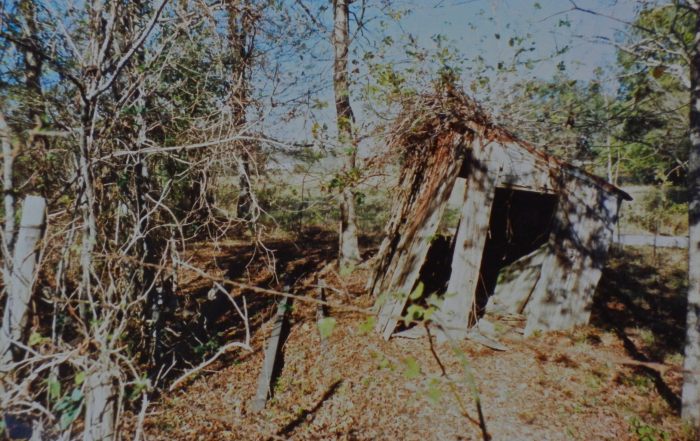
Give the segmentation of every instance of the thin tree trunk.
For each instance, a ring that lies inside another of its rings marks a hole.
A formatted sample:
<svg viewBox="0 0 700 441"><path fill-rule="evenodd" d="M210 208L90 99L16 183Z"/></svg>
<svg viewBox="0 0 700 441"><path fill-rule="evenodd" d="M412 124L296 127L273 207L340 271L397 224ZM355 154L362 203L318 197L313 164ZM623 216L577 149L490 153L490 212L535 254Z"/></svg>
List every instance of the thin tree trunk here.
<svg viewBox="0 0 700 441"><path fill-rule="evenodd" d="M4 225L2 250L3 268L3 277L5 292L9 292L13 241L15 226L15 200L13 184L13 167L14 157L10 141L9 128L5 121L4 116L0 111L0 141L2 145L3 163L3 179Z"/></svg>
<svg viewBox="0 0 700 441"><path fill-rule="evenodd" d="M86 81L88 93L82 101L81 130L79 148L76 154L77 172L79 178L80 204L80 213L83 225L80 261L81 267L81 287L79 294L82 300L80 313L84 321L99 320L100 316L99 309L105 299L98 299L94 296L99 294L99 284L94 284L93 276L95 269L94 251L98 240L98 229L97 225L98 209L95 180L91 163L92 154L97 154L96 149L95 135L93 131L93 120L97 107L97 95L92 95L98 87L97 71L91 71ZM90 337L100 343L98 355L90 359L91 369L86 378L85 391L85 429L83 433L83 441L103 441L113 439L114 429L113 409L109 403L115 403L114 389L110 389L108 367L104 365L110 361L104 346L105 336L97 332L97 327L92 326ZM89 59L95 65L99 65L99 37L107 38L102 27L102 3L92 2L91 35Z"/></svg>
<svg viewBox="0 0 700 441"><path fill-rule="evenodd" d="M349 0L334 0L334 19L333 44L335 53L334 72L334 86L337 117L338 139L342 148L351 148L345 166L346 172L353 172L356 167L357 149L357 142L352 132L355 120L350 101L348 69L349 35ZM340 211L341 215L339 241L339 263L341 267L350 267L360 262L361 259L357 234L355 203L351 183L345 183L341 198Z"/></svg>
<svg viewBox="0 0 700 441"><path fill-rule="evenodd" d="M90 130L91 112L85 111L80 144L77 160L80 189L80 207L83 226L81 249L81 275L82 293L91 306L95 305L92 293L93 250L97 241L97 218L93 178L89 163L89 154L92 142L91 135L87 135ZM81 313L86 319L84 308Z"/></svg>
<svg viewBox="0 0 700 441"><path fill-rule="evenodd" d="M608 133L607 140L607 168L608 182L614 183L613 165L612 152L612 136Z"/></svg>
<svg viewBox="0 0 700 441"><path fill-rule="evenodd" d="M148 351L149 361L154 371L158 370L162 355L161 329L163 322L163 310L165 302L165 296L169 294L161 282L155 287L155 269L161 249L153 237L153 233L150 229L150 209L147 197L152 190L151 180L148 166L145 155L138 153L135 167L136 211L138 217L135 234L138 239L138 247L143 264L138 270L140 274L136 295L146 294L147 301L146 314L146 320L149 336L148 343ZM145 110L142 110L136 117L135 121L138 128L138 133L134 148L138 152L144 147L147 139L147 126L144 116ZM136 101L140 109L148 108L144 87L141 85L137 88L139 96Z"/></svg>
<svg viewBox="0 0 700 441"><path fill-rule="evenodd" d="M690 93L690 139L691 143L689 159L688 187L689 201L689 228L688 273L689 277L686 340L684 366L684 381L682 391L682 416L700 432L700 1L690 2L695 11L695 37L692 53L690 71L691 84Z"/></svg>
<svg viewBox="0 0 700 441"><path fill-rule="evenodd" d="M614 185L616 185L617 181L617 171L619 168L619 148L618 151L617 160L617 164L613 165L613 138L612 131L614 130L614 126L608 128L608 133L606 138L607 150L607 173L608 181ZM606 96L605 102L605 106L607 110L606 117L609 123L612 119L609 109L610 109L610 99Z"/></svg>
<svg viewBox="0 0 700 441"><path fill-rule="evenodd" d="M12 350L13 342L22 341L27 321L33 283L35 276L35 268L37 259L36 246L40 238L44 224L46 204L44 198L37 196L28 196L23 203L22 217L16 245L10 278L10 286L3 316L2 327L0 333L0 372L7 372L6 365L12 361Z"/></svg>
<svg viewBox="0 0 700 441"><path fill-rule="evenodd" d="M115 379L111 371L104 363L109 363L108 359L97 361L97 368L87 376L86 380L85 417L85 429L83 435L83 441L110 441L116 438L115 428L116 402L117 393L114 383Z"/></svg>
<svg viewBox="0 0 700 441"><path fill-rule="evenodd" d="M248 74L252 55L252 47L249 42L250 30L254 20L245 0L229 0L228 7L229 40L232 54L232 63L231 82L232 88L229 103L232 114L232 129L236 132L243 130L246 122L246 116L249 82ZM239 157L238 165L239 181L239 193L237 203L237 217L241 219L248 219L253 202L250 175L250 157L246 148L239 148L237 153Z"/></svg>
<svg viewBox="0 0 700 441"><path fill-rule="evenodd" d="M243 152L238 163L239 185L239 193L237 203L237 217L240 219L248 219L250 215L251 204L252 202L251 197L250 172L250 166L247 154Z"/></svg>
<svg viewBox="0 0 700 441"><path fill-rule="evenodd" d="M41 127L43 123L41 119L43 115L43 103L41 83L41 76L42 64L41 57L36 54L39 46L37 40L38 30L36 14L36 6L33 0L22 0L20 4L20 10L24 20L24 24L22 32L23 39L25 44L23 52L24 60L25 84L28 94L28 98L27 102L29 123L37 127Z"/></svg>

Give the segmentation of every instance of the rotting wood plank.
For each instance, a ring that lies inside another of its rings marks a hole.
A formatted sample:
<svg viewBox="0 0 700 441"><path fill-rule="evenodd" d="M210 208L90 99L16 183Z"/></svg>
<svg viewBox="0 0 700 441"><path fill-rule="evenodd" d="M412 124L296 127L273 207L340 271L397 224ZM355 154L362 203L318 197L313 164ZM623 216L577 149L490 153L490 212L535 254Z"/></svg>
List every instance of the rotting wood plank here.
<svg viewBox="0 0 700 441"><path fill-rule="evenodd" d="M376 271L373 293L378 296L379 312L375 329L387 340L391 337L410 293L415 285L430 246L430 238L435 235L456 180L462 167L467 147L464 143L472 139L460 136L441 147L443 156L437 154L429 168L421 175L412 175L410 184L420 186L421 190L416 195L413 191L395 208L389 234L383 245L382 254ZM389 244L394 241L398 241L395 248Z"/></svg>
<svg viewBox="0 0 700 441"><path fill-rule="evenodd" d="M450 141L438 140L433 150L424 155L415 153L405 161L412 163L403 167L397 187L396 202L392 208L392 214L385 230L385 237L377 254L373 273L368 281L367 288L376 297L392 288L392 279L403 260L404 255L413 244L413 239L434 209L431 203L435 200L438 187L446 180L457 179L453 175L461 170L466 150L471 142L471 136L456 136ZM450 164L446 168L443 164Z"/></svg>
<svg viewBox="0 0 700 441"><path fill-rule="evenodd" d="M524 256L500 270L494 292L489 298L486 307L486 313L502 315L507 314L522 314L525 309L539 279L543 262L547 255L548 247L545 245Z"/></svg>
<svg viewBox="0 0 700 441"><path fill-rule="evenodd" d="M288 297L282 297L278 304L276 315L273 324L273 328L267 343L263 365L259 376L257 389L254 397L251 401L250 408L251 412L261 412L265 407L268 398L271 394L271 388L274 372L281 349L281 336L284 326L286 318L286 314L289 308L290 302ZM289 287L285 287L284 291L289 293Z"/></svg>
<svg viewBox="0 0 700 441"><path fill-rule="evenodd" d="M318 300L325 303L326 297L326 283L324 279L319 279L317 284L318 294ZM319 303L317 306L316 315L317 325L319 325L325 317L326 319L327 313L324 303ZM320 345L321 353L324 354L326 353L327 345L327 340L323 334L324 333L319 332L320 336Z"/></svg>
<svg viewBox="0 0 700 441"><path fill-rule="evenodd" d="M27 196L23 203L22 214L15 247L10 279L7 288L8 295L3 316L2 328L0 330L0 371L5 371L7 364L12 361L12 342L22 341L22 335L26 325L31 294L35 276L35 268L37 261L36 246L42 234L45 221L46 202L44 198L39 196Z"/></svg>
<svg viewBox="0 0 700 441"><path fill-rule="evenodd" d="M606 255L611 242L621 200L619 196L612 195L596 187L585 185L573 176L567 176L555 217L555 224L549 240L549 253L543 262L541 275L533 292L530 303L527 307L528 318L524 335L529 336L538 331L567 330L579 325L588 324L593 295L601 275Z"/></svg>
<svg viewBox="0 0 700 441"><path fill-rule="evenodd" d="M407 251L401 256L390 285L392 287L390 291L384 291L386 302L381 308L377 322L377 329L388 341L395 328L410 293L413 289L430 246L430 237L435 235L449 198L451 186L443 184L438 192L436 206L422 228L418 231L414 242Z"/></svg>
<svg viewBox="0 0 700 441"><path fill-rule="evenodd" d="M492 204L494 199L500 166L499 156L502 151L498 144L486 142L477 142L469 159L469 171L466 180L466 190L455 241L455 248L451 265L452 271L443 303L434 316L434 320L442 330L438 334L438 341L443 341L447 338L454 339L464 337L467 331L471 312L474 305L476 288L479 277L483 251L488 234Z"/></svg>

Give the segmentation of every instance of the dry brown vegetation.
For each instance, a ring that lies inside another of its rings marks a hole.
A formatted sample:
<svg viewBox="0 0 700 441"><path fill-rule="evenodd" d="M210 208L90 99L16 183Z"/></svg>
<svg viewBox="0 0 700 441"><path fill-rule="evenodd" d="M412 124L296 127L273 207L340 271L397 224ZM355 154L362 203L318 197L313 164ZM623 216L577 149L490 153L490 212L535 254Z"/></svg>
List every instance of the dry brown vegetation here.
<svg viewBox="0 0 700 441"><path fill-rule="evenodd" d="M363 325L366 315L330 310L338 321L325 352L320 344L314 303L295 302L281 368L268 407L259 415L248 411L248 401L253 397L263 357L261 349L267 329L264 325L254 334L254 353L230 353L192 379L175 393L163 395L147 415L145 429L149 439L170 440L295 439L402 439L449 440L484 439L468 375L472 375L478 389L487 432L495 440L579 440L693 439L678 417L683 337L684 252L664 251L652 257L650 250L628 249L612 256L597 295L592 325L569 333L551 333L524 340L517 331L518 322L497 321L498 338L511 349L501 353L471 341L431 346L429 339L393 339L387 342ZM328 282L336 289L328 300L347 303L346 289L352 297L351 305L362 308L369 307L373 301L362 292L367 272L360 270L345 278L328 273ZM300 278L297 293L313 295L313 278ZM288 263L283 256L278 263L287 270L301 262ZM321 254L304 259L306 267Z"/></svg>

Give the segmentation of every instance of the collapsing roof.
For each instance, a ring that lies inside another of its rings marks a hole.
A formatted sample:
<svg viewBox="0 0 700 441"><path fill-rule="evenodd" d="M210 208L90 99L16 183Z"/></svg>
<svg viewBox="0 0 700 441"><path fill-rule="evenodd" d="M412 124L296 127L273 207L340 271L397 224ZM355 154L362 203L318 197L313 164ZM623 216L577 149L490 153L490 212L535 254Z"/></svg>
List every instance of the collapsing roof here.
<svg viewBox="0 0 700 441"><path fill-rule="evenodd" d="M496 190L505 189L552 195L557 199L544 251L540 252L538 271L525 285L511 282L508 288L527 291L525 298L528 304L526 334L539 330L567 329L588 322L592 299L611 240L621 201L632 199L627 193L599 178L541 151L494 124L486 113L473 101L460 92L449 89L442 93L417 97L405 110L392 132L389 145L400 153L402 164L396 200L376 262L375 272L369 283L372 293L381 299L377 329L387 339L392 335L411 292L418 286L420 273L453 189L457 184L465 188L459 223L452 246L451 273L442 305L431 318L447 336L459 337L474 323L475 299Z"/></svg>

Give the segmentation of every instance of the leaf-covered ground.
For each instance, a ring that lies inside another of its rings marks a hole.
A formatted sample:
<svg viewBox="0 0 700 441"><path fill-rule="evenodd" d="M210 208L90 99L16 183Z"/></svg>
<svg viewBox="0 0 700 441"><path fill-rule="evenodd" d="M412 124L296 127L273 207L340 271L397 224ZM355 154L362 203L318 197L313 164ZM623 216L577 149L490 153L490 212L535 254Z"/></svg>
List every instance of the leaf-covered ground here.
<svg viewBox="0 0 700 441"><path fill-rule="evenodd" d="M568 333L551 333L524 340L510 321L495 324L509 350L498 352L471 341L438 345L427 338L384 341L372 332L366 332L363 314L329 311L337 322L326 344L322 346L316 322L316 305L296 302L285 344L283 364L266 409L258 415L249 411L263 359L262 345L268 326L262 326L255 336L255 352L232 352L175 391L163 394L146 415L146 436L152 440L335 439L479 440L489 436L494 440L659 440L693 439L678 417L678 405L683 324L684 258L683 253L665 251L654 257L647 251L626 251L611 258L597 295L591 326ZM338 288L329 300L368 307L372 300L360 294L367 274L360 270L348 278L329 277L330 284ZM483 414L480 420L477 397Z"/></svg>

